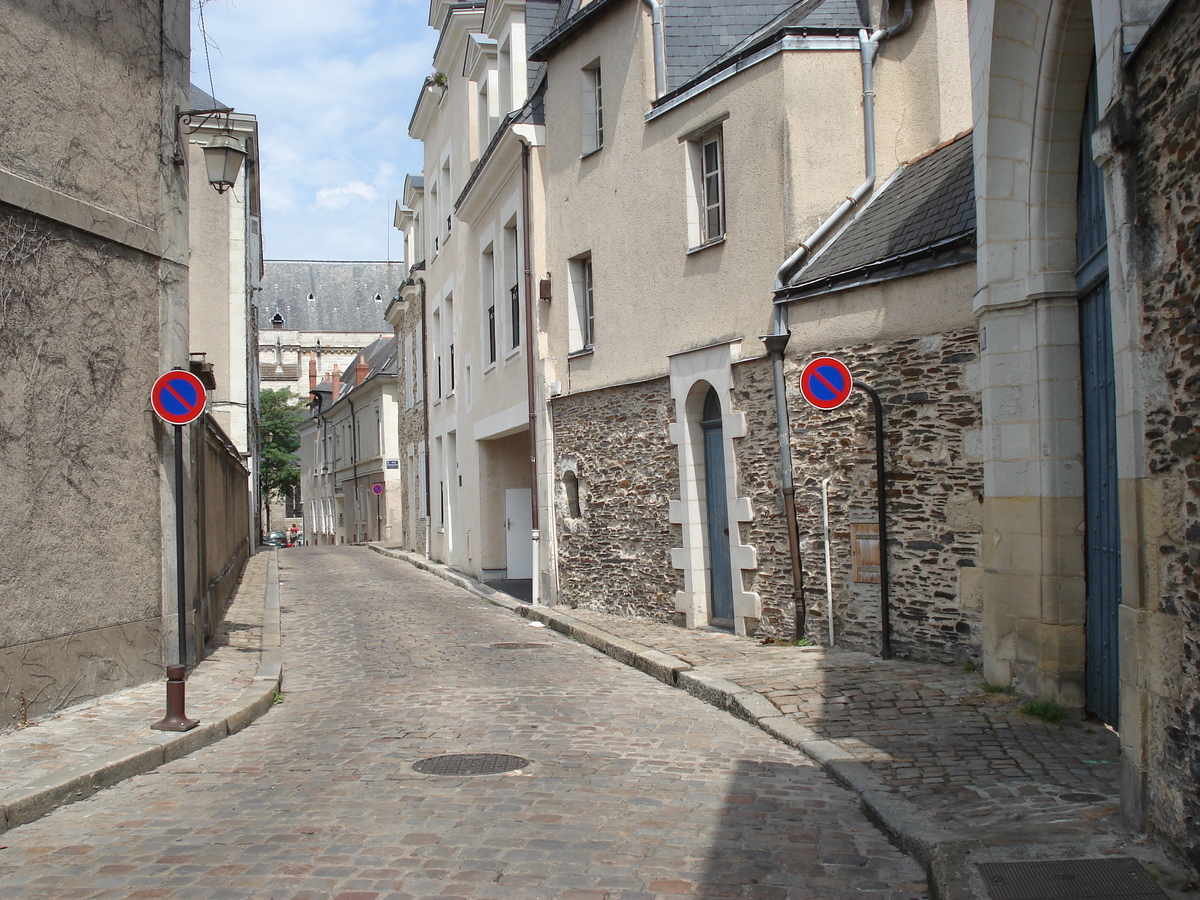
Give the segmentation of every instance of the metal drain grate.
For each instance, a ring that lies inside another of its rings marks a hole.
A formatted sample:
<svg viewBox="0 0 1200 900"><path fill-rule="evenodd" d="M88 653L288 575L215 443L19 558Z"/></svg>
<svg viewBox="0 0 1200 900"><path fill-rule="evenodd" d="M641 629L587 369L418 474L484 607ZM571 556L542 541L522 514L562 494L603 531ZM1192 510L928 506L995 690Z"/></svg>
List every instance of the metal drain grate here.
<svg viewBox="0 0 1200 900"><path fill-rule="evenodd" d="M977 864L991 900L1163 900L1167 897L1134 859L1126 857L1115 858L1028 862L984 863Z"/></svg>
<svg viewBox="0 0 1200 900"><path fill-rule="evenodd" d="M530 764L530 760L515 755L480 753L478 754L455 754L432 757L420 760L413 765L414 770L423 774L454 776L469 776L497 774L522 769Z"/></svg>
<svg viewBox="0 0 1200 900"><path fill-rule="evenodd" d="M502 642L490 645L490 649L515 650L538 649L550 646L544 643L528 642Z"/></svg>

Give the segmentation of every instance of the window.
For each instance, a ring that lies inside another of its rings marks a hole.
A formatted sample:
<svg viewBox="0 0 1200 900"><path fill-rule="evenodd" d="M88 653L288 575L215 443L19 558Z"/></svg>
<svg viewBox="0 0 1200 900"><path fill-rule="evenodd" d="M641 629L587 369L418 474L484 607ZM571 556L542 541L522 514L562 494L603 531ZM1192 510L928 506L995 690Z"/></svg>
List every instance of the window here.
<svg viewBox="0 0 1200 900"><path fill-rule="evenodd" d="M721 240L725 234L724 188L723 181L723 146L721 130L717 128L687 141L689 169L689 181L687 193L689 209L689 246L693 248L702 247Z"/></svg>
<svg viewBox="0 0 1200 900"><path fill-rule="evenodd" d="M450 205L452 199L451 174L450 161L448 157L442 164L440 184L443 195L443 201L445 208L438 211L444 217L444 228L442 232L442 244L444 245L450 236L452 220Z"/></svg>
<svg viewBox="0 0 1200 900"><path fill-rule="evenodd" d="M505 283L508 289L509 309L509 324L510 348L514 350L521 345L521 315L519 279L517 235L516 219L514 219L504 228L504 271Z"/></svg>
<svg viewBox="0 0 1200 900"><path fill-rule="evenodd" d="M443 320L447 350L448 366L448 395L454 394L456 386L455 330L453 299L448 295L444 302L445 316Z"/></svg>
<svg viewBox="0 0 1200 900"><path fill-rule="evenodd" d="M603 101L600 63L597 61L582 70L582 100L581 104L582 120L582 156L600 150L603 145Z"/></svg>
<svg viewBox="0 0 1200 900"><path fill-rule="evenodd" d="M591 255L586 255L569 260L571 303L569 309L569 352L585 352L593 350L595 341L593 269Z"/></svg>
<svg viewBox="0 0 1200 900"><path fill-rule="evenodd" d="M495 363L497 359L497 343L495 297L495 263L493 246L489 245L484 251L482 258L481 282L482 290L482 298L485 315L485 345L487 352L487 361L489 365Z"/></svg>

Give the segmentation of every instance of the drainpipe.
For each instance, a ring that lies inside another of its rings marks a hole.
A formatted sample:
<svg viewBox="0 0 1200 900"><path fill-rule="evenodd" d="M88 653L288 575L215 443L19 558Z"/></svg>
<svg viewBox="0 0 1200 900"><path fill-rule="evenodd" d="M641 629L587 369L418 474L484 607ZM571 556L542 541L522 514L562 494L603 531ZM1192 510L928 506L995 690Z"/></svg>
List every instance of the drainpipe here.
<svg viewBox="0 0 1200 900"><path fill-rule="evenodd" d="M359 495L359 486L357 478L357 442L356 417L353 402L347 395L350 412L352 436L351 452L352 462L352 474L354 489L354 511L356 532L354 542L357 542L360 514Z"/></svg>
<svg viewBox="0 0 1200 900"><path fill-rule="evenodd" d="M666 94L665 41L663 23L663 12L661 3L656 0L643 0L651 11L653 53L655 77L656 99Z"/></svg>
<svg viewBox="0 0 1200 900"><path fill-rule="evenodd" d="M780 266L775 277L775 292L783 290L817 245L873 189L876 178L873 65L881 43L904 32L910 26L912 18L912 0L906 0L903 15L895 26L879 29L870 35L865 28L859 32L862 77L865 180ZM789 336L786 304L774 303L772 333L762 338L772 360L782 483L793 583L793 597L797 604L795 616L796 638L802 637L805 620L803 572L800 558L788 420L784 381L784 352ZM881 17L886 23L889 11L885 2Z"/></svg>
<svg viewBox="0 0 1200 900"><path fill-rule="evenodd" d="M522 233L525 298L527 393L531 492L532 566L531 605L540 605L540 558L539 486L538 475L536 415L537 411L535 358L536 336L535 298L532 286L531 209L531 149L529 143L522 139Z"/></svg>
<svg viewBox="0 0 1200 900"><path fill-rule="evenodd" d="M429 388L426 370L428 355L428 338L425 279L421 277L418 281L420 288L421 322L421 368L420 372L422 391L422 404L424 424L424 477L425 487L423 500L426 523L424 538L424 554L426 559L430 558L431 505L430 492L431 463L430 458L431 441L430 436Z"/></svg>

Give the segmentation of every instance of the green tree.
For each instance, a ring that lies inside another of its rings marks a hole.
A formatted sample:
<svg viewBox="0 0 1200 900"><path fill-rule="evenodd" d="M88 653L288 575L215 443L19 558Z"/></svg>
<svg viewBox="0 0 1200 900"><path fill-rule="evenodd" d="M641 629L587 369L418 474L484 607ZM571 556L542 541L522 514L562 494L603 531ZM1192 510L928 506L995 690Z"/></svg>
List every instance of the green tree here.
<svg viewBox="0 0 1200 900"><path fill-rule="evenodd" d="M281 501L299 485L300 471L298 452L299 446L299 427L303 419L304 403L286 389L263 389L260 393L259 428L260 467L261 485L267 509L267 526L269 530L270 503L273 499Z"/></svg>

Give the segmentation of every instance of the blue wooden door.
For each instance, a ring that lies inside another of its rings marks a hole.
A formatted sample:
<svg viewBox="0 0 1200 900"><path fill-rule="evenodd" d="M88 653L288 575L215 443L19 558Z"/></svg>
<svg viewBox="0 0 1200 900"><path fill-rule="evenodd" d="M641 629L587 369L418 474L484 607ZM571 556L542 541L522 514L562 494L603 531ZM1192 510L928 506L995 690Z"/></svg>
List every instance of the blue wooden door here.
<svg viewBox="0 0 1200 900"><path fill-rule="evenodd" d="M1119 721L1119 662L1118 611L1120 603L1120 548L1116 422L1116 386L1111 319L1103 180L1090 152L1090 138L1097 125L1095 70L1090 78L1082 133L1078 198L1077 257L1076 281L1079 298L1081 365L1084 444L1086 589L1086 689L1088 710L1116 728Z"/></svg>
<svg viewBox="0 0 1200 900"><path fill-rule="evenodd" d="M732 628L734 614L733 605L723 432L720 400L715 390L710 388L705 400L701 424L703 429L710 597L710 622Z"/></svg>

